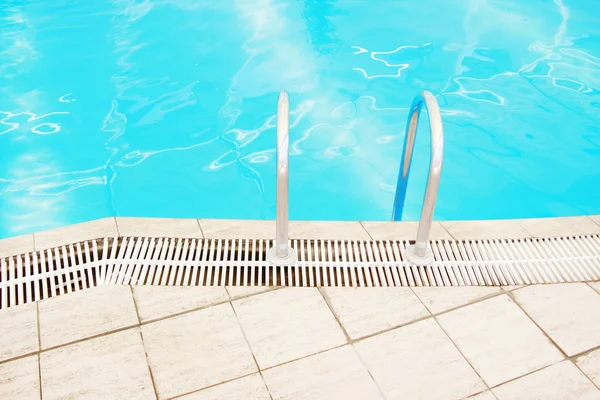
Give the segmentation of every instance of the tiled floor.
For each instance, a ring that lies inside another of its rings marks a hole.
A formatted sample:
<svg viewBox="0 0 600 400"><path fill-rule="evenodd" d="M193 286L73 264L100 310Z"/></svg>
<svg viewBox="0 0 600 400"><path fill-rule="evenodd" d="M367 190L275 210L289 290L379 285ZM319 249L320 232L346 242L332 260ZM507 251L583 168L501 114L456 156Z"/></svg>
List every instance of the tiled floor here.
<svg viewBox="0 0 600 400"><path fill-rule="evenodd" d="M210 288L105 286L0 311L0 399L179 399L190 400L227 399L261 400L298 399L473 399L477 400L534 399L600 399L600 294L593 283L497 288L320 288Z"/></svg>

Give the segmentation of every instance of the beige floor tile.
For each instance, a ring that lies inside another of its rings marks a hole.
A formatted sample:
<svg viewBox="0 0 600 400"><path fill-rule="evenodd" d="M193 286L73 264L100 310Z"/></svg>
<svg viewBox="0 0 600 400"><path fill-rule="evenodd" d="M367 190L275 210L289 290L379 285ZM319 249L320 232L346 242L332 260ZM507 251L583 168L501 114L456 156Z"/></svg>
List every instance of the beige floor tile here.
<svg viewBox="0 0 600 400"><path fill-rule="evenodd" d="M30 235L25 235L12 237L0 240L0 258L2 258L34 251L34 245L33 234L28 234Z"/></svg>
<svg viewBox="0 0 600 400"><path fill-rule="evenodd" d="M52 347L138 324L138 319L136 314L130 287L118 285L104 285L56 297L39 302L40 336L42 350Z"/></svg>
<svg viewBox="0 0 600 400"><path fill-rule="evenodd" d="M178 399L181 400L223 400L227 399L236 400L272 400L260 374L255 374L241 378L216 386L186 395Z"/></svg>
<svg viewBox="0 0 600 400"><path fill-rule="evenodd" d="M596 234L600 233L600 227L587 217L561 217L559 218L547 218L523 219L518 221L520 225L530 233L533 237L547 237L570 236Z"/></svg>
<svg viewBox="0 0 600 400"><path fill-rule="evenodd" d="M363 227L360 222L352 221L290 221L289 228L289 235L291 239L303 239L326 240L370 240L368 233Z"/></svg>
<svg viewBox="0 0 600 400"><path fill-rule="evenodd" d="M350 345L339 348L315 355L267 370L262 373L274 400L317 400L342 399L346 400L383 399L375 383L365 368L355 351Z"/></svg>
<svg viewBox="0 0 600 400"><path fill-rule="evenodd" d="M351 338L355 339L369 335L425 317L430 314L415 295L410 288L338 288L328 287L323 290L336 315Z"/></svg>
<svg viewBox="0 0 600 400"><path fill-rule="evenodd" d="M472 286L468 287L415 287L413 289L416 294L432 313L436 314L471 303L480 299L502 293L502 290L498 287L481 287Z"/></svg>
<svg viewBox="0 0 600 400"><path fill-rule="evenodd" d="M277 289L277 287L267 286L230 286L225 288L228 293L231 300L233 300L258 294Z"/></svg>
<svg viewBox="0 0 600 400"><path fill-rule="evenodd" d="M415 240L419 223L418 221L402 221L400 222L362 222L363 225L373 240ZM449 240L453 238L446 230L441 223L434 221L431 226L430 237L429 235L430 240Z"/></svg>
<svg viewBox="0 0 600 400"><path fill-rule="evenodd" d="M521 289L513 293L516 299L523 308L532 318L561 348L567 355L571 356L591 349L600 345L600 295L583 282L575 284L534 285Z"/></svg>
<svg viewBox="0 0 600 400"><path fill-rule="evenodd" d="M38 334L36 308L35 302L27 304L0 310L0 361L12 358L29 353L31 353L38 350Z"/></svg>
<svg viewBox="0 0 600 400"><path fill-rule="evenodd" d="M559 352L519 307L506 295L502 295L470 305L437 317L440 324L489 386L494 386L559 361L563 358Z"/></svg>
<svg viewBox="0 0 600 400"><path fill-rule="evenodd" d="M89 240L107 237L118 237L117 227L114 218L110 217L72 225L50 230L34 233L35 249L38 250Z"/></svg>
<svg viewBox="0 0 600 400"><path fill-rule="evenodd" d="M600 400L600 391L569 361L564 361L560 363L543 369L505 384L493 389L493 392L499 400L592 400Z"/></svg>
<svg viewBox="0 0 600 400"><path fill-rule="evenodd" d="M355 346L368 369L388 400L403 399L435 400L442 399L460 399L485 390L485 385L465 360L435 321L430 318L358 342Z"/></svg>
<svg viewBox="0 0 600 400"><path fill-rule="evenodd" d="M275 239L275 221L249 220L236 220L214 219L201 219L199 222L205 238L210 239Z"/></svg>
<svg viewBox="0 0 600 400"><path fill-rule="evenodd" d="M481 393L464 399L465 400L496 400L496 397L490 391L486 391Z"/></svg>
<svg viewBox="0 0 600 400"><path fill-rule="evenodd" d="M254 354L261 369L267 368L302 357L335 347L346 343L345 336L318 290L314 288L285 288L238 300L233 303L236 312Z"/></svg>
<svg viewBox="0 0 600 400"><path fill-rule="evenodd" d="M143 339L159 397L164 399L194 391L255 372L257 368L230 304L226 303L142 326Z"/></svg>
<svg viewBox="0 0 600 400"><path fill-rule="evenodd" d="M117 217L116 220L120 237L121 236L161 237L180 238L202 238L202 232L196 219L174 218L144 218L122 217Z"/></svg>
<svg viewBox="0 0 600 400"><path fill-rule="evenodd" d="M126 399L130 400L137 399L143 400L155 398L154 392L150 375L146 362L139 327L80 342L41 353L40 359L41 367L42 390L44 399Z"/></svg>
<svg viewBox="0 0 600 400"><path fill-rule="evenodd" d="M589 218L597 224L600 225L600 214L596 214L598 215L592 215L588 216Z"/></svg>
<svg viewBox="0 0 600 400"><path fill-rule="evenodd" d="M35 355L0 364L0 399L15 400L22 400L39 399L40 395L39 370L38 367L38 356Z"/></svg>
<svg viewBox="0 0 600 400"><path fill-rule="evenodd" d="M590 282L589 285L599 293L600 293L600 282Z"/></svg>
<svg viewBox="0 0 600 400"><path fill-rule="evenodd" d="M577 358L576 363L583 372L600 388L600 348Z"/></svg>
<svg viewBox="0 0 600 400"><path fill-rule="evenodd" d="M490 220L488 221L483 220L479 221L442 221L441 224L456 240L499 239L497 238L512 239L524 238L532 236L526 230L522 228L516 220Z"/></svg>
<svg viewBox="0 0 600 400"><path fill-rule="evenodd" d="M223 287L200 287L178 286L133 286L133 292L139 315L142 322L153 320L197 308L210 306L210 305L224 302L230 300L226 291Z"/></svg>

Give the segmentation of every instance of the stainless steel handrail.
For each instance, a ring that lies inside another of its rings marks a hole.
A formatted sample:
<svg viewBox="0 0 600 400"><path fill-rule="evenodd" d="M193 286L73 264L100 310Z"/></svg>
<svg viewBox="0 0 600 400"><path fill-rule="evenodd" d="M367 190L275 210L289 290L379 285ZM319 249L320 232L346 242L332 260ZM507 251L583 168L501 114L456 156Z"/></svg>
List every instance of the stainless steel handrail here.
<svg viewBox="0 0 600 400"><path fill-rule="evenodd" d="M428 112L431 135L431 157L426 189L415 244L408 247L406 253L409 262L422 265L432 263L433 255L428 245L433 216L441 175L443 155L443 134L441 114L438 103L433 94L428 91L423 91L415 97L411 106L407 125L403 152L398 179L394 203L392 221L401 220L404 206L413 151L420 113L424 105Z"/></svg>
<svg viewBox="0 0 600 400"><path fill-rule="evenodd" d="M297 253L288 243L288 212L289 190L289 100L287 92L283 91L279 94L277 117L277 169L276 192L276 242L275 247L271 248L267 253L267 260L271 263L277 265L285 265L294 264L297 259Z"/></svg>

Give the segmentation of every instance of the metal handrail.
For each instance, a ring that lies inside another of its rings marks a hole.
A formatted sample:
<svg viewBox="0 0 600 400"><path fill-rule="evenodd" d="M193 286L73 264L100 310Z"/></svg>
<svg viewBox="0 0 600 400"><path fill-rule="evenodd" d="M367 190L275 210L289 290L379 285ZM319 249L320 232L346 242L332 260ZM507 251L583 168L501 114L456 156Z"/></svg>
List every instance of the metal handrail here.
<svg viewBox="0 0 600 400"><path fill-rule="evenodd" d="M442 121L438 103L434 95L428 91L423 91L415 97L411 106L407 125L403 152L398 179L394 204L392 220L396 221L401 219L405 202L413 150L420 113L424 105L428 112L431 135L431 153L430 164L425 195L415 243L407 248L406 254L409 262L422 265L432 263L433 255L428 245L433 216L441 175L443 155L443 136Z"/></svg>
<svg viewBox="0 0 600 400"><path fill-rule="evenodd" d="M275 247L271 248L267 253L267 260L274 265L285 265L294 264L297 259L297 253L288 243L288 214L289 192L289 100L287 92L283 91L279 95L277 117L277 163L276 198L276 242Z"/></svg>

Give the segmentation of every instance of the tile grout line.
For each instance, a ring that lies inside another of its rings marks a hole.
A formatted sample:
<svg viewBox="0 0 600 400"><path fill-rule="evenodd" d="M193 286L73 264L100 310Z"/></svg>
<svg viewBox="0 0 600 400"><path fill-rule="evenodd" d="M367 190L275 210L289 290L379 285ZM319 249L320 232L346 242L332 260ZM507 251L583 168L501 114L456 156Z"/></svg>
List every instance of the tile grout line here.
<svg viewBox="0 0 600 400"><path fill-rule="evenodd" d="M437 316L445 314L451 312L460 308L467 307L474 304L493 298L497 297L504 294L502 290L496 293L490 295L483 298L479 298L464 305L457 307L453 309L446 310L441 313L435 314L429 309L425 303L415 291L411 286L411 290L415 296L421 303L425 308L431 314L434 321L448 339L457 350L462 357L467 363L484 384L489 392L490 388L488 384L479 373L463 353L456 343L452 339L446 331L441 325L437 319Z"/></svg>
<svg viewBox="0 0 600 400"><path fill-rule="evenodd" d="M227 290L227 286L189 286L192 287L202 288L206 287L209 288L220 287L224 288L227 295L228 299L192 308L164 316L156 318L140 321L140 326L142 326L166 320L167 319L177 317L198 311L204 310L212 307L225 304L229 302L245 299L258 295L282 289L284 287L278 286L269 286L267 290L258 293L254 293L236 298L231 299L231 296ZM153 285L142 285L148 287L153 287ZM155 287L169 287L160 285Z"/></svg>
<svg viewBox="0 0 600 400"><path fill-rule="evenodd" d="M41 348L38 352L26 354L30 355L39 353L40 354L55 350L72 345L81 343L88 340L91 340L121 332L134 328L141 326L137 324L134 325L130 325L109 331L103 332L99 334L94 335L69 342L42 349ZM23 358L27 355L24 355L14 358L1 361L0 365L9 361L13 361L17 359Z"/></svg>
<svg viewBox="0 0 600 400"><path fill-rule="evenodd" d="M363 221L359 221L359 223L363 229L367 234L372 241L374 240L374 239L371 234L368 230L364 225Z"/></svg>
<svg viewBox="0 0 600 400"><path fill-rule="evenodd" d="M600 391L600 385L596 385L594 381L581 369L575 360L569 360L582 374L592 385L592 386L596 388Z"/></svg>
<svg viewBox="0 0 600 400"><path fill-rule="evenodd" d="M133 287L130 285L130 292L139 326L139 332L143 350L144 350L144 354L149 374L156 400L159 399L155 381L153 375L149 360L147 351L145 345L143 334L141 327L141 320L133 291Z"/></svg>
<svg viewBox="0 0 600 400"><path fill-rule="evenodd" d="M38 362L38 370L39 390L40 400L43 400L42 376L41 365L41 334L40 329L39 306L39 302L36 302L36 316L37 330L38 336L37 334L38 344L37 360Z"/></svg>
<svg viewBox="0 0 600 400"><path fill-rule="evenodd" d="M348 344L353 351L357 357L367 373L377 388L382 397L382 399L387 400L387 398L385 394L379 384L375 379L372 373L369 369L365 362L360 355L357 348L352 344Z"/></svg>
<svg viewBox="0 0 600 400"><path fill-rule="evenodd" d="M583 282L585 283L593 290L598 294L600 295L600 291L593 287L592 284L593 283L600 283L596 281L586 281L588 282Z"/></svg>
<svg viewBox="0 0 600 400"><path fill-rule="evenodd" d="M202 226L200 222L200 219L196 219L196 221L200 230L202 237L202 239L206 239L204 232L202 228Z"/></svg>
<svg viewBox="0 0 600 400"><path fill-rule="evenodd" d="M287 288L289 286L223 286L228 294L229 297L231 302L232 302L249 298L255 296L270 292ZM261 287L266 288L266 290L258 292L259 293L252 293L247 295L243 295L238 297L234 297L229 291L230 290L227 289L232 287L251 287L256 288Z"/></svg>
<svg viewBox="0 0 600 400"><path fill-rule="evenodd" d="M574 355L568 358L574 360L580 357L581 357L585 356L595 351L600 350L600 345L597 346L592 348L581 352Z"/></svg>
<svg viewBox="0 0 600 400"><path fill-rule="evenodd" d="M327 296L325 288L321 288L317 287L318 292L320 293L323 299L347 340L346 344L351 348L356 355L365 370L377 388L380 394L384 400L388 399L387 398L384 393L380 386L373 376L371 372L355 347L352 343L352 339L341 322L330 301L329 297Z"/></svg>
<svg viewBox="0 0 600 400"><path fill-rule="evenodd" d="M577 354L570 357L570 360L581 372L592 384L600 390L600 384L598 385L582 370L577 362L577 360L581 357L587 356L589 354L596 351L600 351L600 345Z"/></svg>
<svg viewBox="0 0 600 400"><path fill-rule="evenodd" d="M186 315L198 311L204 310L210 308L214 306L222 305L227 303L231 300L227 299L206 305L201 306L192 308L164 316L152 319L141 321L141 318L139 325L142 326L159 322L172 318L178 317L184 315ZM160 287L169 287L167 286L157 286Z"/></svg>
<svg viewBox="0 0 600 400"><path fill-rule="evenodd" d="M590 217L592 216L590 215L585 216L595 224L599 226L600 226L600 218L596 221ZM598 217L599 215L594 214L594 216Z"/></svg>
<svg viewBox="0 0 600 400"><path fill-rule="evenodd" d="M564 359L557 362L538 368L528 372L524 374L510 379L490 387L490 391L506 384L511 383L522 378L526 377L554 366L566 361L568 362L571 360L566 359Z"/></svg>
<svg viewBox="0 0 600 400"><path fill-rule="evenodd" d="M36 357L38 364L38 369L39 389L39 395L40 400L43 400L43 391L41 373L41 354L39 353L37 353Z"/></svg>
<svg viewBox="0 0 600 400"><path fill-rule="evenodd" d="M513 302L527 317L543 334L552 345L560 352L564 359L569 359L568 354L564 351L562 349L550 336L533 318L533 317L529 315L523 306L519 303L514 295L513 291L505 293Z"/></svg>
<svg viewBox="0 0 600 400"><path fill-rule="evenodd" d="M166 398L165 400L173 400L182 398L191 394L203 392L209 389L230 383L239 380L249 377L253 375L257 374L257 372L254 372L246 374L214 384L212 384L202 388L176 395L175 396Z"/></svg>
<svg viewBox="0 0 600 400"><path fill-rule="evenodd" d="M456 239L447 228L446 226L442 224L442 221L437 221L443 230L453 239L456 240ZM436 221L432 221L435 222L437 222ZM432 226L433 228L433 223Z"/></svg>
<svg viewBox="0 0 600 400"><path fill-rule="evenodd" d="M430 311L432 317L436 317L441 316L468 306L476 304L506 294L505 292L501 290L495 293L492 293L485 296L474 299L471 301L461 305L451 308L445 310L438 313L431 312L428 308L423 301L414 290L414 287L410 287L414 294L428 311ZM441 287L430 287L428 288L433 288L445 290ZM499 286L491 286L491 288L499 288ZM418 288L426 288L428 287L422 286ZM462 287L468 287L467 285ZM485 287L483 286L477 286L480 287Z"/></svg>
<svg viewBox="0 0 600 400"><path fill-rule="evenodd" d="M35 351L26 353L16 356L10 358L4 359L0 361L0 365L5 364L16 361L21 360L28 357L37 355L41 354L41 351L37 350L39 351Z"/></svg>
<svg viewBox="0 0 600 400"><path fill-rule="evenodd" d="M489 388L487 392L492 396L494 400L498 400L498 398L494 392L490 389ZM484 392L483 392L481 393L486 393Z"/></svg>
<svg viewBox="0 0 600 400"><path fill-rule="evenodd" d="M519 219L515 219L515 221L519 227L525 231L530 237L527 239L539 239L534 235L521 224Z"/></svg>
<svg viewBox="0 0 600 400"><path fill-rule="evenodd" d="M489 393L493 398L494 400L498 400L494 393L493 393L491 389L488 388L480 392L472 394L467 397L466 397L461 400L469 400L474 398L485 393ZM487 385L486 386L487 388Z"/></svg>
<svg viewBox="0 0 600 400"><path fill-rule="evenodd" d="M434 314L420 297L417 293L417 292L414 291L413 287L408 286L413 294L425 308L433 317Z"/></svg>
<svg viewBox="0 0 600 400"><path fill-rule="evenodd" d="M464 239L458 239L456 235L453 233L451 231L445 224L446 221L438 221L443 228L450 236L453 240L457 241L462 240L466 240Z"/></svg>
<svg viewBox="0 0 600 400"><path fill-rule="evenodd" d="M437 317L433 317L433 319L437 325L452 344L453 346L459 353L465 362L469 365L472 370L479 378L486 388L487 390L491 390L491 388L487 381L484 379L462 351L459 347L449 335L438 320Z"/></svg>
<svg viewBox="0 0 600 400"><path fill-rule="evenodd" d="M570 358L566 358L557 362L541 367L529 372L501 383L498 384L491 387L490 390L494 389L517 380L528 376L541 371L557 365L564 362L568 362L572 364L591 382L593 386L598 388L600 391L600 387L594 384L594 383L578 366L574 360Z"/></svg>
<svg viewBox="0 0 600 400"><path fill-rule="evenodd" d="M122 237L120 231L116 216L113 217L117 233L117 237Z"/></svg>
<svg viewBox="0 0 600 400"><path fill-rule="evenodd" d="M232 302L230 301L229 303L238 324L240 330L248 348L249 349L258 372L261 378L263 383L269 394L271 400L273 400L272 394L265 380L260 367L257 361L256 357L244 330L238 315Z"/></svg>
<svg viewBox="0 0 600 400"><path fill-rule="evenodd" d="M324 291L322 287L316 287L317 290L323 299L328 308L338 325L344 335L346 339L347 344L349 344L353 341L343 325L342 324L334 310L333 306L331 305L327 295L322 291Z"/></svg>

